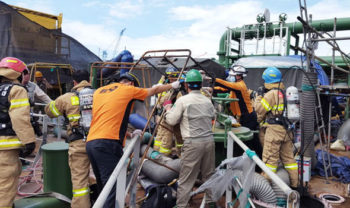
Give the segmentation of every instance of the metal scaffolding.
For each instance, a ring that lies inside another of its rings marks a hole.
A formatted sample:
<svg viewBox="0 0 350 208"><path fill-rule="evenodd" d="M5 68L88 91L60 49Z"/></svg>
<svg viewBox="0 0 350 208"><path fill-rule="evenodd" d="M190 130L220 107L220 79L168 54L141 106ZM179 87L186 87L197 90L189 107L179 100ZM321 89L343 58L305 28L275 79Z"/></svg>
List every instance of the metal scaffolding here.
<svg viewBox="0 0 350 208"><path fill-rule="evenodd" d="M322 153L322 157L324 165L324 169L326 176L326 182L328 182L328 169L331 176L332 176L332 173L329 154L330 146L331 124L330 124L332 113L332 100L330 97L329 102L328 124L327 135L325 129L326 127L323 120L322 114L322 110L320 106L320 101L319 96L322 90L327 92L325 93L321 93L330 96L343 96L339 92L339 90L347 90L350 92L349 82L350 66L350 56L340 49L337 40L350 40L350 37L337 37L336 30L337 32L337 18L334 18L333 34L318 32L314 27L311 26L312 21L311 14L309 17L307 10L306 4L306 0L299 0L300 16L296 18L303 24L304 40L304 49L299 48L297 49L305 54L307 63L306 64L306 68L307 72L313 72L315 71L312 65L312 63L315 59L330 66L330 85L318 86L316 91L318 103L317 107L320 111L321 124L318 128L319 137ZM331 47L332 51L332 62L330 63L319 57L315 55L315 50L317 47L318 42L325 42ZM339 87L334 86L334 70L348 74L348 86L339 88ZM335 55L337 51L341 56L348 69L341 68L335 64ZM347 105L346 109L350 108L349 107L349 100L347 100ZM328 163L326 166L325 157L327 157ZM346 118L348 117L347 112L349 110L346 110ZM316 119L318 115L316 111Z"/></svg>

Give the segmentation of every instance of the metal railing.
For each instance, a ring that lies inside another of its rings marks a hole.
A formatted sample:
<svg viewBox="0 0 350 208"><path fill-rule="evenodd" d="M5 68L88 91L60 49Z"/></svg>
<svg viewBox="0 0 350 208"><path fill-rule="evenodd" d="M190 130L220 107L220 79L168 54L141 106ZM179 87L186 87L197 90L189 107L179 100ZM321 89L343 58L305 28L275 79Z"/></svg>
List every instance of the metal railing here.
<svg viewBox="0 0 350 208"><path fill-rule="evenodd" d="M130 155L133 154L133 158L134 170L138 169L139 162L140 144L140 138L139 140L140 135L134 135L125 150L122 157L119 161L113 172L109 178L93 207L94 208L102 208L106 200L114 185L116 185L116 208L123 208L125 204L125 197L131 187L130 195L130 199L129 203L130 207L136 207L136 183L132 184L132 180L129 181L127 185L127 169L129 164L128 160ZM138 174L138 172L134 171L130 175Z"/></svg>
<svg viewBox="0 0 350 208"><path fill-rule="evenodd" d="M282 180L273 172L268 168L265 164L257 155L253 155L250 160L253 160L270 178L287 196L287 207L299 207L299 203L300 199L299 194L297 191L293 190ZM246 153L248 149L249 150L250 150L233 132L229 132L228 134L227 141L227 158L233 158L233 152L234 142L236 142ZM231 202L232 198L232 191L228 189L226 191L226 207Z"/></svg>

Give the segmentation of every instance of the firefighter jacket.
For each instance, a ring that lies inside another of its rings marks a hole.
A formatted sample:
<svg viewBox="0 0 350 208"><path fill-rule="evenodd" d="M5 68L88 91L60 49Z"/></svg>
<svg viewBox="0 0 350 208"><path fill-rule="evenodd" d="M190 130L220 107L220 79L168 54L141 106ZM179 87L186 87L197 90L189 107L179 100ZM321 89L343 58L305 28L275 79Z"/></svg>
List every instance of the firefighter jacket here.
<svg viewBox="0 0 350 208"><path fill-rule="evenodd" d="M165 115L165 119L168 124L173 126L180 123L181 134L183 139L192 138L202 138L209 137L213 135L212 128L212 121L215 117L215 110L213 105L210 100L205 96L198 90L193 90L188 94L181 97L176 101L174 105Z"/></svg>
<svg viewBox="0 0 350 208"><path fill-rule="evenodd" d="M86 87L91 87L91 84L84 80L72 88L72 91L60 96L55 100L50 102L49 104L45 106L45 111L48 116L52 118L57 117L62 115L66 117L69 121L69 126L68 124L67 133L69 137L72 133L72 128L77 127L79 127L80 112L79 99L78 95L74 92L78 92L81 90Z"/></svg>
<svg viewBox="0 0 350 208"><path fill-rule="evenodd" d="M231 111L234 116L240 116L249 114L253 112L253 110L250 98L250 94L246 85L244 81L242 80L235 82L230 82L217 78L215 80L217 86L230 90L230 98L237 98L240 100L237 102L232 102L230 103L230 107Z"/></svg>
<svg viewBox="0 0 350 208"><path fill-rule="evenodd" d="M276 117L277 116L282 114L284 109L284 96L282 91L286 87L284 87L283 83L275 83L269 84L265 83L264 86L269 91L265 93L264 96L258 96L255 100L254 107L257 114L258 120L259 123L265 120Z"/></svg>
<svg viewBox="0 0 350 208"><path fill-rule="evenodd" d="M28 96L26 89L22 86L20 86L18 80L11 80L1 77L0 86L4 87L4 86L8 87L8 91L6 93L6 89L0 90L2 91L0 96L5 96L1 100L1 105L6 109L7 107L8 112L2 112L1 117L5 116L10 118L10 122L6 124L11 125L10 130L12 127L11 133L5 133L5 131L0 131L0 150L17 149L22 148L26 144L31 143L36 141L34 131L30 121L30 106ZM4 120L1 120L1 126L5 126L3 124Z"/></svg>

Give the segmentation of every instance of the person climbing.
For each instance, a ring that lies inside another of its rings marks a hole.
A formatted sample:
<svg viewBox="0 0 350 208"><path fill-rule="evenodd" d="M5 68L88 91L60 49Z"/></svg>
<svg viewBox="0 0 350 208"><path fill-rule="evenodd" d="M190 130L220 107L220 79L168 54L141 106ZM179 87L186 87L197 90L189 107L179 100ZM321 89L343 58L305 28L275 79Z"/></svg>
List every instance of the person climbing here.
<svg viewBox="0 0 350 208"><path fill-rule="evenodd" d="M154 150L158 151L166 156L170 156L172 154L172 150L175 146L178 157L183 143L181 136L180 129L179 125L172 126L168 125L164 119L163 119L159 125L156 137L154 139L154 147L153 145ZM162 110L164 101L168 100L172 100L174 103L178 98L182 96L182 91L175 91L174 93L170 92L166 92L162 93L159 103L157 107L160 111ZM167 78L170 83L174 82L178 79L179 73L178 69L172 66L167 68L166 71ZM174 142L173 136L175 136L175 140Z"/></svg>

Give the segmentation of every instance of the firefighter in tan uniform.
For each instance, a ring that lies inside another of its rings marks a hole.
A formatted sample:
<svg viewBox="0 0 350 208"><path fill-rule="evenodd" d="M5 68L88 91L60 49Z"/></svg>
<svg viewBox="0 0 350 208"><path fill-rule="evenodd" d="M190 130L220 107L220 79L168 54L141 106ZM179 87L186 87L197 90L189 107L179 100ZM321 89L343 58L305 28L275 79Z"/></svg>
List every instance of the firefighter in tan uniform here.
<svg viewBox="0 0 350 208"><path fill-rule="evenodd" d="M262 76L265 82L263 91L260 87L254 105L255 109L257 113L259 122L265 121L262 127L265 130L259 134L265 138L259 138L263 143L263 153L262 160L273 172L277 171L279 160L283 163L284 167L288 172L290 177L291 187L297 187L298 183L298 169L296 161L294 158L293 151L292 135L287 131L283 116L284 106L284 86L281 82L282 74L276 67L268 67L264 72Z"/></svg>
<svg viewBox="0 0 350 208"><path fill-rule="evenodd" d="M32 153L35 148L35 134L30 122L30 106L27 91L20 83L18 79L26 66L22 61L16 58L6 57L0 61L0 159L0 208L9 208L13 206L13 202L16 196L19 176L21 172L21 163L19 159L19 150L24 147L22 154L23 158Z"/></svg>
<svg viewBox="0 0 350 208"><path fill-rule="evenodd" d="M73 80L74 86L72 91L60 96L45 107L45 111L50 118L56 117L63 115L70 121L67 129L68 137L69 149L68 153L69 157L69 163L71 174L73 189L72 188L73 197L71 207L74 208L90 207L89 176L90 163L86 151L86 143L84 137L84 132L82 132L79 123L81 115L80 110L78 93L83 89L87 87L91 87L90 83L88 83L89 77L88 73L84 71L76 71L73 75Z"/></svg>
<svg viewBox="0 0 350 208"><path fill-rule="evenodd" d="M180 130L180 126L179 125L171 126L163 119L160 124L158 128L157 134L155 138L154 145L154 150L158 151L166 156L170 156L172 154L172 150L175 145L176 149L176 152L178 156L179 156L183 143ZM157 107L158 109L162 109L164 102L164 101L171 100L173 103L177 99L182 96L182 94L179 90L179 92L174 92L172 97L169 96L173 93L169 92L165 92L161 94L161 97ZM174 67L170 67L166 69L166 73L168 77L170 83L177 80L178 74L179 76L179 71ZM173 134L175 137L175 141L174 143Z"/></svg>

